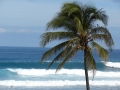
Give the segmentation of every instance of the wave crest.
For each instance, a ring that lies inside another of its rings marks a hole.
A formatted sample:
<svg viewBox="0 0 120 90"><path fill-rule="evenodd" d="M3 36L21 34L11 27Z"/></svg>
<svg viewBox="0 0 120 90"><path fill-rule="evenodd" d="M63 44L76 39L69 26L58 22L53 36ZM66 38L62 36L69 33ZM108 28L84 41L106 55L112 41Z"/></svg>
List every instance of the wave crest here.
<svg viewBox="0 0 120 90"><path fill-rule="evenodd" d="M84 71L83 69L62 69L56 73L55 74L56 70L54 69L47 70L45 69L7 69L11 72L13 72L18 74L18 75L33 76L38 76L53 75L76 75L84 77L85 76ZM97 71L95 75L95 76L100 77L120 77L120 72L115 72L111 71L107 72L108 71L101 72L103 71ZM93 76L92 71L89 71L89 76L92 77Z"/></svg>
<svg viewBox="0 0 120 90"><path fill-rule="evenodd" d="M120 63L118 62L107 62L105 65L109 67L118 68L120 68Z"/></svg>
<svg viewBox="0 0 120 90"><path fill-rule="evenodd" d="M68 85L72 86L79 85L85 85L86 84L85 81L71 81L67 80L61 81L63 80L55 81L22 81L8 80L3 80L5 81L0 81L0 86L33 86L31 87L38 86L64 86ZM98 81L91 81L90 79L90 84L94 86L99 86L103 85L112 86L120 85L120 82L118 81L108 81L104 80Z"/></svg>

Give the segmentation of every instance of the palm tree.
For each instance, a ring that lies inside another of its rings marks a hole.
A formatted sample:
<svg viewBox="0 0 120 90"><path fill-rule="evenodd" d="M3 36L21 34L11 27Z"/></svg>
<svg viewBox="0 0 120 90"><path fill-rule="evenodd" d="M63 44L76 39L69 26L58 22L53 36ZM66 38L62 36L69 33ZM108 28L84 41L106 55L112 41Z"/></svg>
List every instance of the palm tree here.
<svg viewBox="0 0 120 90"><path fill-rule="evenodd" d="M95 52L96 51L102 60L106 62L108 60L108 56L109 52L98 43L98 41L103 41L108 48L108 50L112 50L112 47L114 44L112 37L110 33L106 27L108 19L108 17L105 12L101 9L97 9L96 7L92 5L84 4L76 2L71 2L73 3L64 3L62 7L60 12L47 24L47 29L45 29L49 32L47 32L41 35L41 40L40 44L43 48L44 47L49 43L52 41L57 40L64 40L64 41L57 45L53 47L49 50L43 54L41 61L42 62L46 60L48 58L55 54L56 56L52 61L48 67L48 69L49 69L51 65L57 61L61 61L61 62L57 68L56 71L61 69L64 64L80 50L82 50L84 53L84 64L86 83L86 89L89 90L90 90L89 84L88 71L90 68L93 72L93 76L94 76L96 68L96 64L92 53L94 49ZM103 26L96 24L94 24L100 21L103 23ZM52 31L52 32L48 31L49 30L52 30L50 29L56 30L58 31Z"/></svg>

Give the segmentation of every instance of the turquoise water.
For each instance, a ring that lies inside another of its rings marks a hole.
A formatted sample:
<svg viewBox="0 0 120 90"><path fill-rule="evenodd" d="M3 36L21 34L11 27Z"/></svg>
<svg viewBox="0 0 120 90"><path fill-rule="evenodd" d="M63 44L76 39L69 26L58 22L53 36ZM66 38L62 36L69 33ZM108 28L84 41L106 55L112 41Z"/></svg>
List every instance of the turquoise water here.
<svg viewBox="0 0 120 90"><path fill-rule="evenodd" d="M53 57L48 59L47 61L42 64L40 64L41 57L45 51L49 49L50 48L45 48L25 47L0 47L0 90L74 90L85 90L85 79L83 61L83 52L79 52L74 58L70 59L70 61L66 63L62 69L56 73L55 74L56 68L60 62L56 62L49 70L46 70L47 67L51 61ZM104 64L102 62L94 52L94 55L96 60L97 68L97 69L94 80L92 80L92 71L89 71L89 76L90 80L91 90L116 90L120 90L120 50L113 50L113 51L110 55L110 57L108 63Z"/></svg>

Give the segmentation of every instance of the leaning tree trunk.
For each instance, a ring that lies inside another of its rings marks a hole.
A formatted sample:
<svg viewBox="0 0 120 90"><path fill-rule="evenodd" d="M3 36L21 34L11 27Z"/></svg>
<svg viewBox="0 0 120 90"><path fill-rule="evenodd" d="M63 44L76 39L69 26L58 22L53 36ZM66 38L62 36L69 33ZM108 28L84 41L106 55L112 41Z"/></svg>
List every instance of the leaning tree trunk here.
<svg viewBox="0 0 120 90"><path fill-rule="evenodd" d="M90 90L89 82L88 73L87 62L87 58L86 60L87 56L87 52L85 47L84 54L84 66L85 72L86 84L86 90Z"/></svg>

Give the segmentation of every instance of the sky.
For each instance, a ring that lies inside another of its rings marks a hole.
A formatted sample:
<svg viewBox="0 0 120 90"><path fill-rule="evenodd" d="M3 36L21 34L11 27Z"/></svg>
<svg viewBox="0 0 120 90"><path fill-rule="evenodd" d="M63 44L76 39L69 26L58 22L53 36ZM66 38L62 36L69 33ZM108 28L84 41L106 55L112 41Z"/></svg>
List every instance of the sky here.
<svg viewBox="0 0 120 90"><path fill-rule="evenodd" d="M40 35L46 32L46 25L60 10L62 6L65 2L71 2L75 1L75 0L0 0L0 46L7 46L26 47L40 47L39 43L40 41ZM120 36L120 0L77 0L76 1L80 2L85 3L89 3L93 4L99 9L103 8L102 9L106 12L109 17L108 25L107 27L109 30L112 36L115 43L114 48L115 49L120 49L120 40L119 42ZM48 44L47 47L51 47L60 42L56 41L55 42Z"/></svg>

